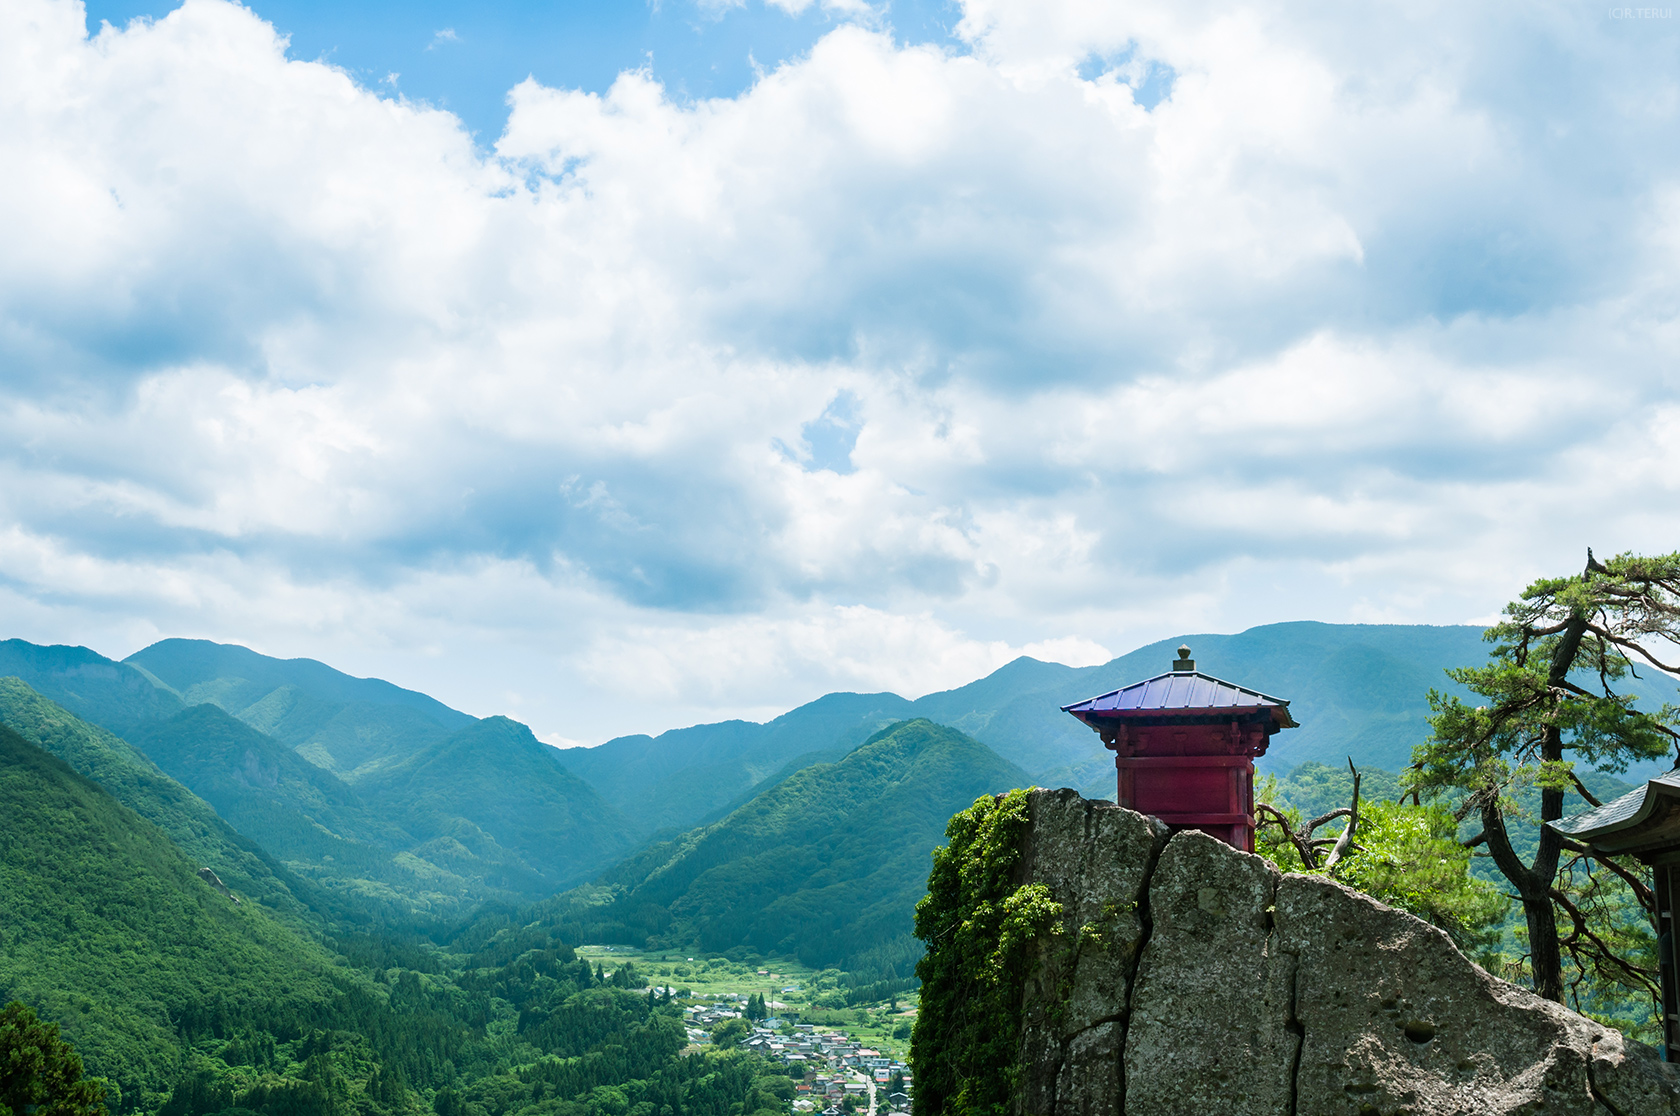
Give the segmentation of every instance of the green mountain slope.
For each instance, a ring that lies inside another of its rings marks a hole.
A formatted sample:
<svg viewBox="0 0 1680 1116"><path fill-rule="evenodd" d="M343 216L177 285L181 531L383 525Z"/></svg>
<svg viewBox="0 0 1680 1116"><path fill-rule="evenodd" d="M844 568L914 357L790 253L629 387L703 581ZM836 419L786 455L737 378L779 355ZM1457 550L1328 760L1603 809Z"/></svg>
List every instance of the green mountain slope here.
<svg viewBox="0 0 1680 1116"><path fill-rule="evenodd" d="M224 819L288 863L357 856L345 843L390 847L406 843L403 830L364 805L356 791L329 772L310 763L279 742L208 703L191 707L167 720L136 728L129 740L167 772L210 803Z"/></svg>
<svg viewBox="0 0 1680 1116"><path fill-rule="evenodd" d="M599 871L629 848L623 820L521 725L501 718L469 722L467 727L351 785L213 704L203 704L131 731L133 743L167 772L211 804L220 816L275 856L286 869L384 918L416 913L450 915L482 900L513 901L546 895Z"/></svg>
<svg viewBox="0 0 1680 1116"><path fill-rule="evenodd" d="M814 763L836 749L850 750L885 725L909 716L910 703L894 694L834 694L809 703L767 723L732 721L667 731L654 738L644 735L617 738L593 748L562 751L561 760L629 818L638 837L664 829L685 829L740 801L766 780L776 777L802 757Z"/></svg>
<svg viewBox="0 0 1680 1116"><path fill-rule="evenodd" d="M113 661L83 647L35 645L19 639L0 641L0 677L13 676L82 719L120 733L128 726L173 715L185 706L178 695L160 687L135 667Z"/></svg>
<svg viewBox="0 0 1680 1116"><path fill-rule="evenodd" d="M0 678L0 721L34 745L60 758L79 774L97 783L118 801L161 829L177 847L201 866L209 866L226 885L243 898L256 901L291 922L314 922L308 905L317 898L313 889L280 865L269 854L222 819L209 804L160 769L138 749L104 729L87 723L37 693L18 678Z"/></svg>
<svg viewBox="0 0 1680 1116"><path fill-rule="evenodd" d="M236 904L197 875L198 868L159 830L53 756L0 726L0 962L0 998L20 998L55 1022L82 1053L91 1074L114 1078L128 1107L169 1087L179 1056L176 1026L183 1018L214 1010L230 1021L304 1011L329 999L335 989L327 956L251 903Z"/></svg>
<svg viewBox="0 0 1680 1116"><path fill-rule="evenodd" d="M890 726L837 762L814 765L795 772L715 824L643 852L601 880L617 894L607 906L578 911L563 897L546 907L549 914L586 932L615 924L715 953L741 946L762 953L795 954L810 965L855 968L860 959L907 940L915 903L924 892L931 850L941 842L949 817L981 795L1028 784L1027 774L966 735L923 719Z"/></svg>
<svg viewBox="0 0 1680 1116"><path fill-rule="evenodd" d="M485 899L509 900L516 896L490 889L406 851L416 843L408 831L330 772L309 763L297 753L213 705L203 703L167 719L131 729L131 741L161 768L210 804L221 817L292 872L328 893L334 913L341 919L403 920L414 915L450 915Z"/></svg>
<svg viewBox="0 0 1680 1116"><path fill-rule="evenodd" d="M402 820L418 845L413 852L461 874L476 876L492 887L528 894L547 893L590 877L630 848L629 828L624 818L587 784L565 768L556 749L538 742L527 727L502 716L476 722L404 761L367 777L356 786L370 805Z"/></svg>
<svg viewBox="0 0 1680 1116"><path fill-rule="evenodd" d="M404 757L471 724L475 719L427 696L378 679L355 678L311 659L280 660L241 647L201 640L169 639L151 645L123 661L179 695L186 705L211 703L305 755L313 763L352 779L367 769Z"/></svg>

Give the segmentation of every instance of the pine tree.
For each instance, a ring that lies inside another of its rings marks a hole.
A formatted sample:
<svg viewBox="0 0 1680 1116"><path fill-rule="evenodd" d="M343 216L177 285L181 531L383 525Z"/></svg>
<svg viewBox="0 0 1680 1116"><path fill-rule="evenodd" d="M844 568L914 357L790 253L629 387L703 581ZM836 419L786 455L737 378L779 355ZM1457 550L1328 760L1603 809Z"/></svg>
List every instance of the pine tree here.
<svg viewBox="0 0 1680 1116"><path fill-rule="evenodd" d="M1560 907L1575 928L1590 926L1591 916L1557 886L1563 853L1589 854L1542 824L1531 861L1524 863L1507 828L1516 789L1538 786L1541 823L1562 818L1565 791L1572 787L1594 802L1573 769L1577 761L1608 771L1624 771L1630 762L1666 756L1680 738L1680 710L1641 711L1613 686L1642 665L1673 673L1677 665L1658 659L1653 649L1680 647L1680 553L1651 557L1621 555L1604 565L1589 552L1581 575L1536 581L1505 609L1506 619L1487 631L1495 647L1486 666L1448 671L1450 677L1476 694L1481 704L1472 706L1455 697L1430 692L1432 736L1414 752L1412 787L1457 804L1459 818L1478 814L1483 828L1468 844L1485 846L1523 906L1535 992L1556 1002L1565 994L1557 911ZM1616 968L1618 958L1594 947L1595 934L1575 932L1568 937L1578 964ZM1641 976L1623 963L1631 984Z"/></svg>
<svg viewBox="0 0 1680 1116"><path fill-rule="evenodd" d="M71 1046L60 1038L57 1024L42 1024L28 1006L14 1000L0 1011L0 1107L20 1116L107 1116L104 1085L82 1078L83 1067L80 1057Z"/></svg>

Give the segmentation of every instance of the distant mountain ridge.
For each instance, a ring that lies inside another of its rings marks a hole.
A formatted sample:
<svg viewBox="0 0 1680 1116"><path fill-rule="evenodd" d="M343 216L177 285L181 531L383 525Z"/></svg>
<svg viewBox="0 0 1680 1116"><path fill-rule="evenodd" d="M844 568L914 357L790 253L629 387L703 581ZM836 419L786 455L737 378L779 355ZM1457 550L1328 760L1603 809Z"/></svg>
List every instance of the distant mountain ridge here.
<svg viewBox="0 0 1680 1116"><path fill-rule="evenodd" d="M909 939L914 905L923 893L932 855L950 817L982 795L1026 785L1026 773L965 734L921 718L890 725L835 762L807 766L754 797L720 821L644 850L606 874L581 897L563 896L533 910L532 917L572 928L579 940L656 941L717 953L742 948L761 954L793 954L812 966L854 967L898 944L911 961L919 950ZM602 888L612 899L603 905L590 905Z"/></svg>
<svg viewBox="0 0 1680 1116"><path fill-rule="evenodd" d="M645 836L661 829L686 828L741 800L803 756L811 763L855 748L882 727L911 716L912 703L893 694L830 694L767 723L732 721L672 730L655 737L643 735L619 738L595 748L569 749L561 753L562 762L633 818L638 833Z"/></svg>
<svg viewBox="0 0 1680 1116"><path fill-rule="evenodd" d="M424 694L378 679L353 677L312 659L279 660L241 646L187 639L167 639L149 646L122 661L180 698L184 705L211 703L307 757L312 762L352 781L366 770L410 752L418 744L441 739L472 724L475 719Z"/></svg>
<svg viewBox="0 0 1680 1116"><path fill-rule="evenodd" d="M0 677L18 677L35 691L85 720L118 733L133 725L174 715L186 706L177 693L162 687L134 666L116 662L82 646L38 645L19 639L0 640Z"/></svg>
<svg viewBox="0 0 1680 1116"><path fill-rule="evenodd" d="M986 744L1042 785L1067 785L1098 796L1112 796L1112 759L1089 729L1060 710L1062 706L1169 670L1179 644L1189 642L1202 670L1291 701L1301 727L1279 735L1259 765L1263 771L1284 771L1311 760L1340 764L1349 753L1361 762L1395 771L1409 763L1411 747L1426 735L1427 691L1452 687L1443 668L1474 663L1487 655L1480 628L1296 623L1261 626L1235 635L1189 635L1158 641L1096 667L1076 668L1022 657L967 685L909 700L893 694L829 694L764 724L735 721L612 740L593 748L567 750L563 761L627 813L633 803L665 826L691 826L742 800L767 775L787 772L851 746L888 723L917 716L956 728Z"/></svg>
<svg viewBox="0 0 1680 1116"><path fill-rule="evenodd" d="M891 693L827 695L765 723L730 721L616 739L591 749L553 750L506 717L478 720L420 693L376 679L357 679L312 660L278 660L235 645L164 639L118 663L83 649L0 642L0 675L13 674L68 711L131 741L300 878L349 900L437 914L487 899L516 903L588 880L643 843L716 823L807 767L838 761L887 726L919 717L960 730L1024 772L1023 781L1111 796L1112 760L1094 735L1060 706L1167 671L1180 643L1189 643L1202 671L1290 700L1300 727L1276 736L1260 770L1282 773L1310 761L1401 770L1427 733L1427 692L1453 689L1443 670L1486 660L1480 628L1291 622L1225 635L1196 634L1158 641L1099 666L1076 668L1022 657L967 685L910 700ZM1650 708L1673 698L1673 680L1648 676L1628 686ZM1635 779L1667 767L1658 761L1628 774Z"/></svg>

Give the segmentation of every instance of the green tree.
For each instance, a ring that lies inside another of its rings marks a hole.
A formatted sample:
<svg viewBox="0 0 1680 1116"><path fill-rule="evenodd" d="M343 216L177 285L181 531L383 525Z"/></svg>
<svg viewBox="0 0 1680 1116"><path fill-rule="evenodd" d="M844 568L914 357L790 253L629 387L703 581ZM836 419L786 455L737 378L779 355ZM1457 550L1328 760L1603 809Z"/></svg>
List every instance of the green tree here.
<svg viewBox="0 0 1680 1116"><path fill-rule="evenodd" d="M731 1049L739 1045L751 1032L750 1024L744 1019L732 1018L721 1021L712 1031L712 1043L720 1049Z"/></svg>
<svg viewBox="0 0 1680 1116"><path fill-rule="evenodd" d="M30 1007L13 1000L0 1013L0 1108L13 1116L106 1116L105 1089L100 1082L84 1079L81 1059L72 1047L60 1038L58 1025L40 1022Z"/></svg>
<svg viewBox="0 0 1680 1116"><path fill-rule="evenodd" d="M1577 761L1618 773L1631 761L1665 756L1675 744L1677 715L1671 704L1652 714L1634 709L1634 698L1616 693L1614 685L1642 663L1673 672L1650 649L1663 643L1680 647L1680 553L1654 557L1621 555L1604 565L1589 552L1581 575L1537 580L1503 610L1506 619L1486 632L1494 647L1485 666L1454 669L1448 675L1486 701L1478 706L1431 690L1431 737L1414 751L1411 786L1428 797L1457 804L1457 818L1478 817L1482 831L1468 843L1483 844L1523 905L1533 985L1538 994L1561 1003L1564 993L1563 950L1557 915L1561 907L1572 925L1567 947L1588 964L1603 963L1634 981L1640 976L1595 944L1586 913L1557 883L1564 853L1587 854L1544 824L1562 818L1565 791L1572 786L1590 802L1596 801L1573 771ZM1525 863L1513 839L1512 822L1525 820L1515 802L1520 791L1539 791L1538 835L1532 857ZM1604 863L1638 890L1644 886L1625 865Z"/></svg>
<svg viewBox="0 0 1680 1116"><path fill-rule="evenodd" d="M1360 773L1353 772L1351 804L1303 822L1294 808L1279 808L1270 801L1277 793L1277 780L1268 777L1258 788L1260 825L1255 849L1285 871L1315 871L1329 875L1388 904L1403 909L1446 931L1460 948L1491 963L1508 904L1494 886L1470 874L1471 850L1457 840L1458 821L1449 809L1437 803L1415 805L1360 799ZM1348 820L1334 837L1316 837L1318 829L1340 818Z"/></svg>

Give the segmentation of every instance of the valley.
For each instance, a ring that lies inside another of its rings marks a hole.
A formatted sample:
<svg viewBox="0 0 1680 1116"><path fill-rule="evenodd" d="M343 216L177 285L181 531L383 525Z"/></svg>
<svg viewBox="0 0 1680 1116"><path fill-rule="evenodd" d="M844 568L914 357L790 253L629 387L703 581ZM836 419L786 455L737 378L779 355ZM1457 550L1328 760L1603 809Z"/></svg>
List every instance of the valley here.
<svg viewBox="0 0 1680 1116"><path fill-rule="evenodd" d="M1166 670L1178 638L1087 669L1021 659L967 686L910 700L891 694L831 694L762 724L734 720L559 751L508 717L476 718L389 683L204 641L166 640L118 662L85 649L0 642L0 791L6 795L0 901L14 916L0 936L0 990L57 1023L109 1089L113 1113L173 1116L747 1116L869 1107L877 1082L817 1048L862 1049L903 1066L919 995L912 917L949 818L982 796L1031 785L1070 785L1093 797L1113 795L1111 756L1060 705ZM1443 669L1486 653L1475 629L1279 624L1231 636L1190 636L1203 669L1288 698L1303 727L1281 735L1261 764L1272 802L1308 815L1346 804L1352 755L1372 796L1392 799ZM721 1024L759 998L776 1022L763 1032ZM1642 775L1584 772L1593 792L1609 798ZM1633 686L1644 702L1661 703L1663 687L1646 678Z"/></svg>

